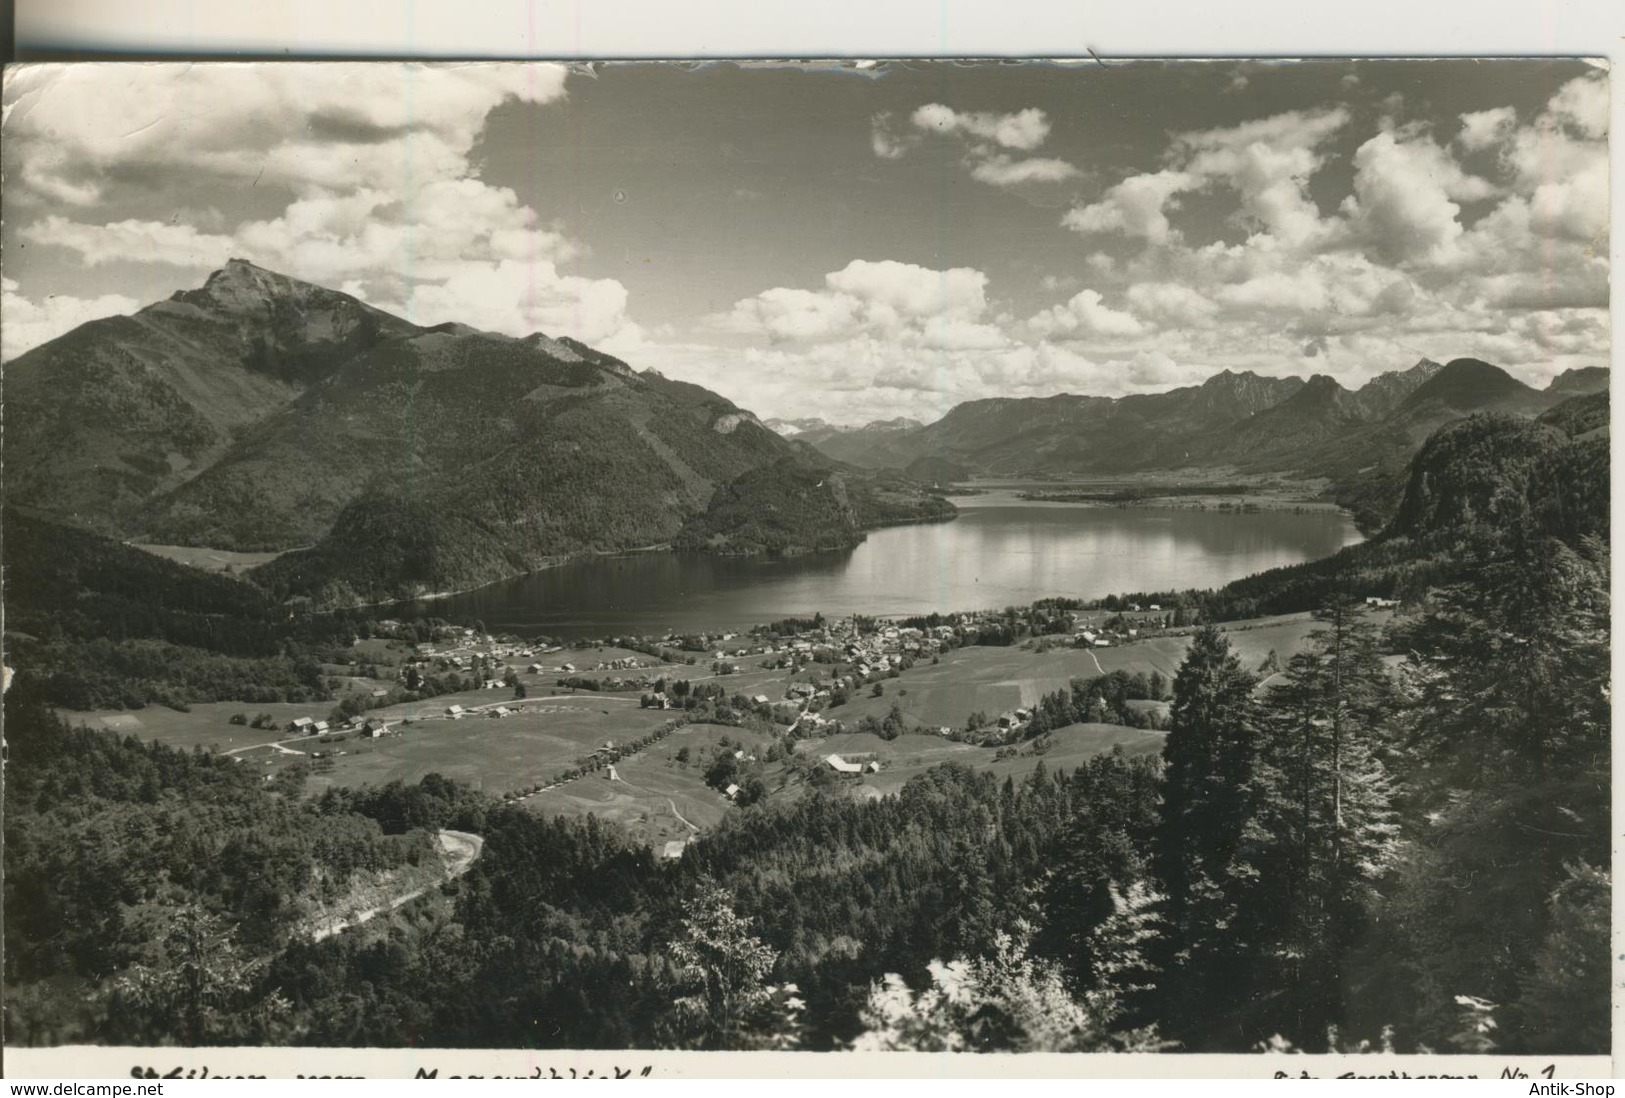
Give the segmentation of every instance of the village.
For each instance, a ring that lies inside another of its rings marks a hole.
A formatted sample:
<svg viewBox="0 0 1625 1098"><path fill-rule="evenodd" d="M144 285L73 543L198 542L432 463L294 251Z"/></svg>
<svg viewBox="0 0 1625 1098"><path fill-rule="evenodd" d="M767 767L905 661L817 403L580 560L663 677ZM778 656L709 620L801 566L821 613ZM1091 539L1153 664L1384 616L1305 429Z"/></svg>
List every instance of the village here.
<svg viewBox="0 0 1625 1098"><path fill-rule="evenodd" d="M789 619L743 631L560 641L528 640L465 625L424 626L383 619L354 641L351 665L327 667L337 703L275 703L252 715L233 702L101 716L102 726L217 751L309 791L447 775L539 812L610 818L668 854L729 812L764 799L795 798L814 788L844 788L853 796L882 796L944 760L1020 775L1040 763L1074 765L1103 750L1159 751L1167 715L1166 693L1191 631L1179 612L1151 603L1082 608L1050 604L894 620L866 617ZM1245 662L1261 668L1285 660L1301 645L1314 623L1301 614L1227 625ZM1119 676L1132 695L1065 727L1049 727L1038 715L1045 696L1105 676Z"/></svg>

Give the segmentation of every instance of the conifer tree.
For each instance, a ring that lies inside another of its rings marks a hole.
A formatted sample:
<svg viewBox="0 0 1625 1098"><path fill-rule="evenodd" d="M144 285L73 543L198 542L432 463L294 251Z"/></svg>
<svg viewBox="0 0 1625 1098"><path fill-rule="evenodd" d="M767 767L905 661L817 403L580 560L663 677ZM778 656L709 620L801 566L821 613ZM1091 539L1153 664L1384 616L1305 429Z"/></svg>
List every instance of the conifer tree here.
<svg viewBox="0 0 1625 1098"><path fill-rule="evenodd" d="M1246 996L1257 945L1243 919L1255 876L1246 842L1255 802L1254 773L1257 752L1254 678L1243 670L1225 635L1209 624L1198 629L1175 679L1170 731L1165 743L1163 803L1153 866L1165 894L1162 1014L1171 1035L1181 1036L1226 1014L1225 1005Z"/></svg>
<svg viewBox="0 0 1625 1098"><path fill-rule="evenodd" d="M1379 631L1367 618L1364 607L1346 594L1334 594L1316 615L1320 625L1283 672L1284 682L1271 689L1259 775L1259 822L1265 835L1260 917L1270 920L1274 981L1283 992L1270 1023L1296 1044L1312 1042L1341 1021L1343 1012L1342 968L1375 900L1374 886L1396 863L1398 834L1391 779L1382 763L1398 698L1381 654Z"/></svg>

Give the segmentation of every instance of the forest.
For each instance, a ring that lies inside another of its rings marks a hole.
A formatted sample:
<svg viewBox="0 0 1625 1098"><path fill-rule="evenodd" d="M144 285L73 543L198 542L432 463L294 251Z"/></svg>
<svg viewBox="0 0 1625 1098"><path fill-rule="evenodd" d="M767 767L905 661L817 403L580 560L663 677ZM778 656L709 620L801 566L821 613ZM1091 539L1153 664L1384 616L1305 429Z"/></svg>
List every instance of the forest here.
<svg viewBox="0 0 1625 1098"><path fill-rule="evenodd" d="M1167 689L1172 698L1161 756L1101 755L1069 773L1038 769L1019 781L948 763L913 778L895 795L865 801L830 783L736 808L675 859L661 859L599 819L546 818L431 774L417 783L307 796L298 777L266 781L227 759L76 728L53 710L50 680L21 674L5 697L8 761L4 859L6 1027L17 1042L737 1049L1248 1052L1261 1050L1606 1053L1610 1043L1609 527L1589 492L1606 486L1606 450L1488 417L1442 430L1420 454L1387 542L1422 547L1438 565L1427 585L1408 586L1405 611L1379 627L1363 606L1369 583L1333 568L1315 579L1317 631L1265 686L1236 656L1219 624L1202 624ZM318 940L308 931L311 906L368 877L422 868L442 827L481 834L485 851L466 873L376 923ZM1098 679L1038 707L1049 722L1141 694L1139 683Z"/></svg>

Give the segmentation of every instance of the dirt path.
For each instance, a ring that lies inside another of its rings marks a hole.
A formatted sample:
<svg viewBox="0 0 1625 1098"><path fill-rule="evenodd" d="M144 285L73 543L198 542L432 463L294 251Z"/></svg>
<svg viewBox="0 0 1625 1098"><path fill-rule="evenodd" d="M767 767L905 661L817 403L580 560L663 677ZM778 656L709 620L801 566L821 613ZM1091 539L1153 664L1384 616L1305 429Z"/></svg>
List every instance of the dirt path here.
<svg viewBox="0 0 1625 1098"><path fill-rule="evenodd" d="M674 815L678 820L698 835L701 829L688 820L679 812L675 803L674 799L668 797L668 802Z"/></svg>

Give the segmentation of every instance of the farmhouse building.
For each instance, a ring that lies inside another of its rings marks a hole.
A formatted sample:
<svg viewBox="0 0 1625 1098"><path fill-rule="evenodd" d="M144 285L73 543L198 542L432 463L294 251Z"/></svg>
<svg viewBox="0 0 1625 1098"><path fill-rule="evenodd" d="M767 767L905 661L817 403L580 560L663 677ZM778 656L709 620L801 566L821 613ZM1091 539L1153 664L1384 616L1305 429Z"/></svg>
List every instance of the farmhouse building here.
<svg viewBox="0 0 1625 1098"><path fill-rule="evenodd" d="M825 762L835 772L843 774L861 774L863 769L861 764L854 762L849 762L836 753L826 757Z"/></svg>

